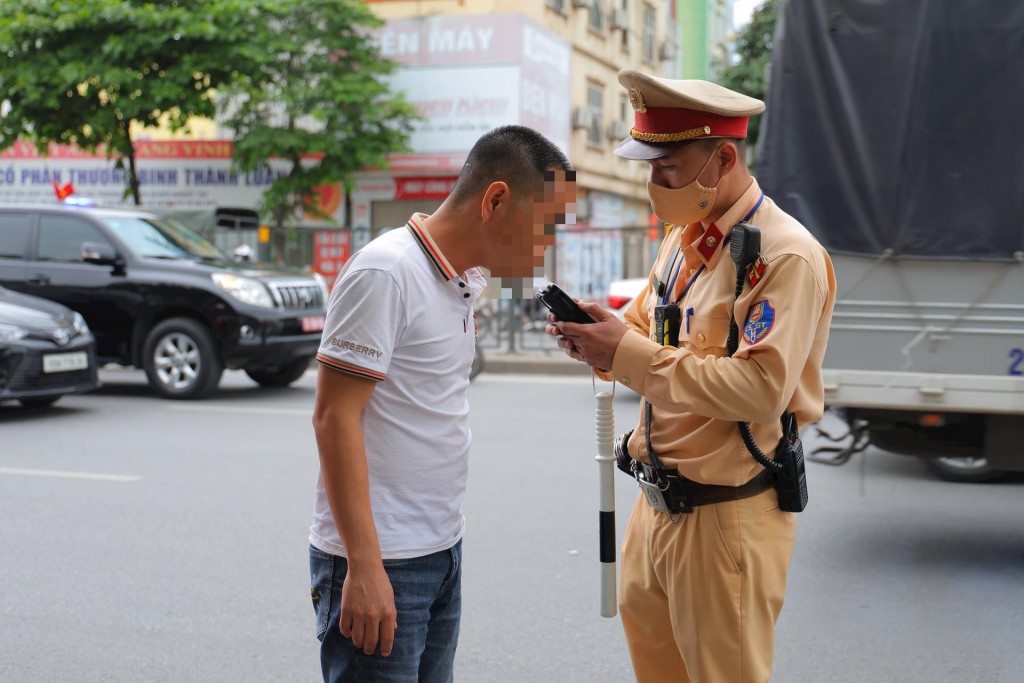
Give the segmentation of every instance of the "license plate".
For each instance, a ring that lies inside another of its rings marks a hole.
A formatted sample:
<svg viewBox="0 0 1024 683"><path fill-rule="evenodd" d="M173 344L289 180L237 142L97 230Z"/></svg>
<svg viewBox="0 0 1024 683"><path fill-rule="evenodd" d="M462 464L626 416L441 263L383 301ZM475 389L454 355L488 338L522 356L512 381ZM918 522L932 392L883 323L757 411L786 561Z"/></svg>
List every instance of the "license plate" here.
<svg viewBox="0 0 1024 683"><path fill-rule="evenodd" d="M51 373L71 371L85 369L89 367L88 357L86 352L70 352L72 353L55 354L51 354L43 356L43 369L44 373Z"/></svg>
<svg viewBox="0 0 1024 683"><path fill-rule="evenodd" d="M325 321L324 316L309 316L301 319L302 332L319 332L323 330Z"/></svg>

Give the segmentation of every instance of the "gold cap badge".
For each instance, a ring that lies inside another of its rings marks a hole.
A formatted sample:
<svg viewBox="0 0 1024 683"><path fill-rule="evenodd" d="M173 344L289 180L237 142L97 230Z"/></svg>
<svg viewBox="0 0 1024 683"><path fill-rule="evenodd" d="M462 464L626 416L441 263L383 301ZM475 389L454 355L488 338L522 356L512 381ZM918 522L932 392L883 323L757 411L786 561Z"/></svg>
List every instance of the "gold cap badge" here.
<svg viewBox="0 0 1024 683"><path fill-rule="evenodd" d="M638 88L634 87L628 88L628 97L633 110L640 113L646 113L647 111L646 105Z"/></svg>

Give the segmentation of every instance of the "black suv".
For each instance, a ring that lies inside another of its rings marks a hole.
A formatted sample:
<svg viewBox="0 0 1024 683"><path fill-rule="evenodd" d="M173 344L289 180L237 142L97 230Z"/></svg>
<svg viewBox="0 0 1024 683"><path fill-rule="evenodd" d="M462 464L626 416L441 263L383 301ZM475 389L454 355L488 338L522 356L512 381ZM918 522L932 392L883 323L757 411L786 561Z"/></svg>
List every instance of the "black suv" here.
<svg viewBox="0 0 1024 683"><path fill-rule="evenodd" d="M241 369L263 386L285 386L300 378L318 349L324 318L327 290L323 278L314 274L274 270L251 264L234 262L208 241L176 220L138 211L61 206L6 206L0 206L0 286L56 301L82 314L96 338L98 362L143 367L154 390L164 398L199 398L216 390L224 368Z"/></svg>

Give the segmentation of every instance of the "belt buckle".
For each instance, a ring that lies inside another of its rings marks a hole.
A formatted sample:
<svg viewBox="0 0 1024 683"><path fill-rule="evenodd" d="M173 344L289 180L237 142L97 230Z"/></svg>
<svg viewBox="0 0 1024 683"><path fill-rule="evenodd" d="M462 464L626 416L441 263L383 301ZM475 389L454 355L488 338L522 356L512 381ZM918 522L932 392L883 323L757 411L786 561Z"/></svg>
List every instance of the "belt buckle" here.
<svg viewBox="0 0 1024 683"><path fill-rule="evenodd" d="M657 482L650 482L638 477L637 481L648 503L653 509L672 514L665 500L663 492Z"/></svg>

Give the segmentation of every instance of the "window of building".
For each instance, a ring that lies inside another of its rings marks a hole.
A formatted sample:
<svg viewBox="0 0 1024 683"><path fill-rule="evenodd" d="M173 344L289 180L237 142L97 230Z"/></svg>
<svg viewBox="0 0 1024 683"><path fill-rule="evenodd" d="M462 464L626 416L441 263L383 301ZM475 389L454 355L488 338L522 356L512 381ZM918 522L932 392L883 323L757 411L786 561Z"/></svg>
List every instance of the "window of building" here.
<svg viewBox="0 0 1024 683"><path fill-rule="evenodd" d="M628 52L629 44L629 37L630 31L624 29L621 33L621 49ZM629 0L621 0L620 5L621 12L624 17L629 17Z"/></svg>
<svg viewBox="0 0 1024 683"><path fill-rule="evenodd" d="M561 14L566 14L566 4L567 0L546 0L547 7Z"/></svg>
<svg viewBox="0 0 1024 683"><path fill-rule="evenodd" d="M603 142L602 130L603 118L603 87L597 84L588 84L587 93L587 108L589 116L587 131L587 141L589 145L602 146Z"/></svg>
<svg viewBox="0 0 1024 683"><path fill-rule="evenodd" d="M604 33L604 25L605 17L603 0L591 0L588 11L589 19L588 23L590 30L601 33Z"/></svg>
<svg viewBox="0 0 1024 683"><path fill-rule="evenodd" d="M644 60L649 63L654 64L656 47L655 40L655 28L656 18L654 6L644 4L643 9L642 42L641 55Z"/></svg>

